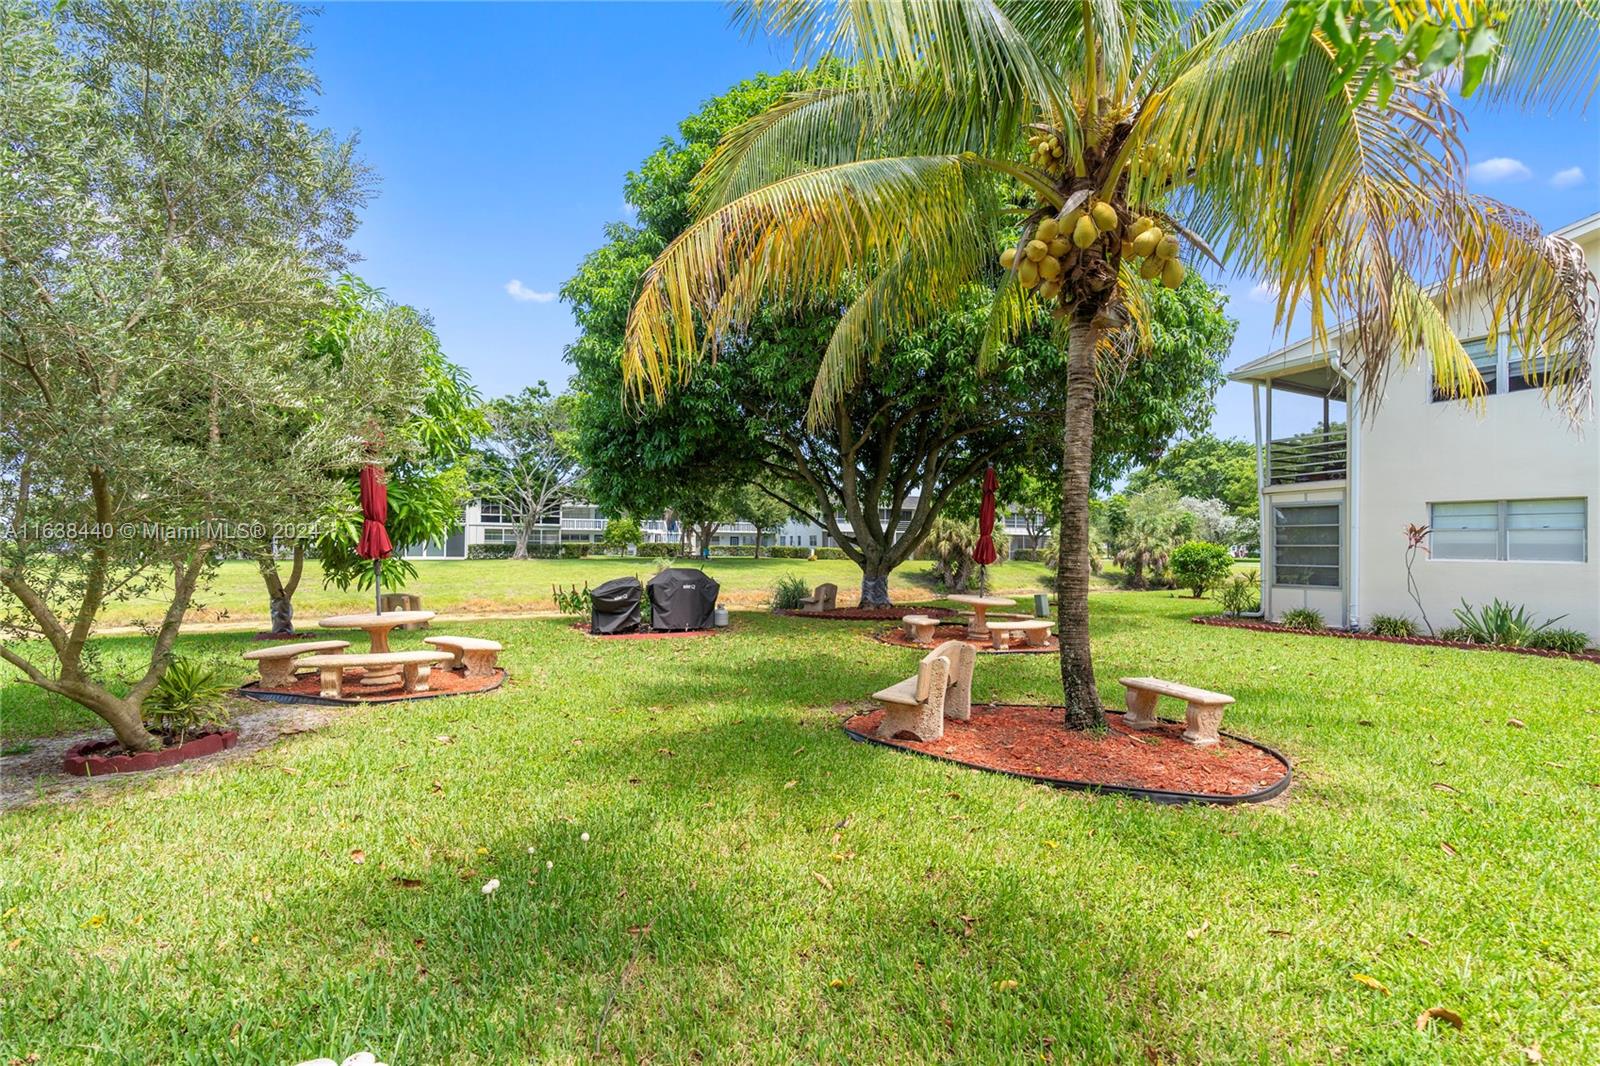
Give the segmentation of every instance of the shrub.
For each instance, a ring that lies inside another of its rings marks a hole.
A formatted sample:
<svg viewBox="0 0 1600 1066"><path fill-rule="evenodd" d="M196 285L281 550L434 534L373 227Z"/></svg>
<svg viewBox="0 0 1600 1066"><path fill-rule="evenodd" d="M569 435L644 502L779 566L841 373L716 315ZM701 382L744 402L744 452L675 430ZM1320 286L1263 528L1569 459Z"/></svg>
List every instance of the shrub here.
<svg viewBox="0 0 1600 1066"><path fill-rule="evenodd" d="M228 715L221 703L222 696L233 686L222 679L216 666L183 656L175 657L143 705L144 714L150 725L172 742L183 744L189 733L225 720Z"/></svg>
<svg viewBox="0 0 1600 1066"><path fill-rule="evenodd" d="M1496 598L1488 605L1475 609L1463 599L1461 607L1453 612L1472 642L1509 646L1527 646L1535 636L1549 629L1565 615L1534 625L1533 618L1524 606L1505 603Z"/></svg>
<svg viewBox="0 0 1600 1066"><path fill-rule="evenodd" d="M1235 617L1259 609L1259 572L1254 570L1231 574L1219 587L1216 596L1217 601L1226 613Z"/></svg>
<svg viewBox="0 0 1600 1066"><path fill-rule="evenodd" d="M1371 632L1376 635L1391 637L1413 637L1417 635L1417 627L1407 616L1387 615L1379 614L1372 617L1370 628Z"/></svg>
<svg viewBox="0 0 1600 1066"><path fill-rule="evenodd" d="M581 590L575 585L568 587L552 585L553 597L557 610L566 615L589 615L592 611L592 599L590 590L586 583Z"/></svg>
<svg viewBox="0 0 1600 1066"><path fill-rule="evenodd" d="M1544 628L1531 636L1527 643L1528 647L1574 654L1583 653L1590 646L1590 638L1587 633L1569 628Z"/></svg>
<svg viewBox="0 0 1600 1066"><path fill-rule="evenodd" d="M773 599L773 608L779 610L798 610L801 606L801 601L811 595L811 588L803 578L796 574L786 574L780 578L774 588Z"/></svg>
<svg viewBox="0 0 1600 1066"><path fill-rule="evenodd" d="M1189 588L1197 599L1228 578L1232 569L1232 555L1224 545L1206 541L1187 541L1174 550L1169 558L1169 568L1177 586Z"/></svg>
<svg viewBox="0 0 1600 1066"><path fill-rule="evenodd" d="M1439 630L1436 634L1437 638L1448 642L1463 643L1473 643L1472 635L1465 627L1455 626Z"/></svg>
<svg viewBox="0 0 1600 1066"><path fill-rule="evenodd" d="M1280 623L1284 628L1305 631L1321 630L1326 628L1324 620L1320 612L1310 608L1298 608L1285 612L1280 619Z"/></svg>

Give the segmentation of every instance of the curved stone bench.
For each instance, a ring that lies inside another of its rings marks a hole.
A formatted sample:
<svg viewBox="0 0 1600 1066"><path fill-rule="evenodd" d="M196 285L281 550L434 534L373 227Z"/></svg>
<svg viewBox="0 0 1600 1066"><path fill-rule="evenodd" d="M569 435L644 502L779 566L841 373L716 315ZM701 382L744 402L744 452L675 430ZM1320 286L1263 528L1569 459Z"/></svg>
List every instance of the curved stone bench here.
<svg viewBox="0 0 1600 1066"><path fill-rule="evenodd" d="M902 617L905 634L908 639L920 644L931 644L935 628L938 624L939 620L933 617L919 614L913 614Z"/></svg>
<svg viewBox="0 0 1600 1066"><path fill-rule="evenodd" d="M987 622L992 645L995 650L1004 650L1007 646L1008 635L1020 633L1029 646L1042 647L1047 641L1054 623L1047 620L1024 619L1016 620L996 619L991 616Z"/></svg>
<svg viewBox="0 0 1600 1066"><path fill-rule="evenodd" d="M1153 677L1119 678L1120 683L1126 688L1125 701L1129 713L1123 721L1133 729L1151 729L1160 725L1153 713L1159 696L1167 696L1186 701L1186 729L1181 739L1198 746L1207 746L1219 743L1218 731L1226 706L1236 701L1231 696Z"/></svg>
<svg viewBox="0 0 1600 1066"><path fill-rule="evenodd" d="M424 638L424 643L437 647L451 653L453 657L451 666L463 666L467 678L491 677L495 673L497 656L503 646L495 641L479 638L448 636L431 636Z"/></svg>
<svg viewBox="0 0 1600 1066"><path fill-rule="evenodd" d="M316 668L320 671L321 689L320 694L326 698L343 698L344 669L356 667L366 668L400 666L403 692L412 693L428 691L427 671L434 665L450 662L453 657L450 652L438 651L413 650L411 651L351 654L313 655L299 661L299 664Z"/></svg>
<svg viewBox="0 0 1600 1066"><path fill-rule="evenodd" d="M321 652L337 652L349 647L351 642L343 640L324 640L273 645L249 651L242 654L243 659L257 661L263 688L286 688L292 686L295 681L296 657Z"/></svg>

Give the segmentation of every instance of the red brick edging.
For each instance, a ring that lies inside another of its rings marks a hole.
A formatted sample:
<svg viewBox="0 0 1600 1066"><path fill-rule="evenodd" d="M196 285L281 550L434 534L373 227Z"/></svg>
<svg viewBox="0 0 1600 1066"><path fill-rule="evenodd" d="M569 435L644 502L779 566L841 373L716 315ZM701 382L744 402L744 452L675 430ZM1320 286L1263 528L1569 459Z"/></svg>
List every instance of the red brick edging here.
<svg viewBox="0 0 1600 1066"><path fill-rule="evenodd" d="M1482 651L1490 651L1600 663L1600 652L1568 653L1556 650L1450 641L1429 637L1413 637L1391 636L1336 629L1294 629L1276 624L1235 619L1217 615L1191 617L1191 623L1289 635L1332 637L1390 643Z"/></svg>
<svg viewBox="0 0 1600 1066"><path fill-rule="evenodd" d="M64 773L80 776L102 776L110 774L145 771L173 765L195 758L215 754L233 747L237 743L239 734L235 729L205 735L178 745L151 752L104 754L121 748L120 742L115 740L88 741L68 749L63 758Z"/></svg>

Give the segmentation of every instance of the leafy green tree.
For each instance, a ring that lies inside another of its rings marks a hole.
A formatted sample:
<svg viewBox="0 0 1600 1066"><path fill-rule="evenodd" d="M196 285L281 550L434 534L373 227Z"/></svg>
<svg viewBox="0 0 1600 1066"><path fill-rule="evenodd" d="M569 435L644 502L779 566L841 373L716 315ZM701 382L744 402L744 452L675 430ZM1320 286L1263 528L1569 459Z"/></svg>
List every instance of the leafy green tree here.
<svg viewBox="0 0 1600 1066"><path fill-rule="evenodd" d="M601 541L609 550L626 551L636 548L645 538L640 523L630 514L611 518L608 522Z"/></svg>
<svg viewBox="0 0 1600 1066"><path fill-rule="evenodd" d="M1481 395L1482 383L1440 307L1470 283L1523 347L1548 359L1545 387L1571 410L1581 410L1594 338L1592 278L1576 245L1542 234L1531 218L1467 190L1458 115L1442 87L1410 66L1397 67L1386 108L1354 100L1322 30L1286 77L1274 63L1285 30L1270 7L1169 2L1054 4L997 0L982 7L903 0L824 6L804 0L749 0L746 19L853 65L851 84L796 94L731 133L697 180L698 218L646 271L631 313L623 367L635 392L659 398L775 300L803 300L859 280L861 294L842 311L819 370L810 421L825 425L894 336L948 313L975 279L999 278L982 355L986 364L1048 310L1066 361L1058 611L1066 725L1083 729L1104 724L1088 635L1088 517L1103 366L1112 352L1134 352L1140 325L1152 317L1144 279L1181 284L1187 259L1210 258L1280 286L1280 318L1307 302L1316 343L1330 345L1328 323L1341 321L1340 354L1371 401L1393 362L1426 358L1453 397ZM1009 226L1021 231L1002 248L993 235Z"/></svg>
<svg viewBox="0 0 1600 1066"><path fill-rule="evenodd" d="M499 504L505 516L516 525L514 559L527 558L527 543L535 525L551 515L559 516L561 505L572 496L581 474L572 425L573 399L570 395L552 396L545 381L516 394L488 402L482 410L488 429L479 440L473 466L473 491L481 499Z"/></svg>
<svg viewBox="0 0 1600 1066"><path fill-rule="evenodd" d="M734 514L736 519L747 522L756 528L755 557L760 559L763 540L766 535L782 526L793 513L790 507L760 485L746 485L739 494Z"/></svg>
<svg viewBox="0 0 1600 1066"><path fill-rule="evenodd" d="M862 570L862 603L888 604L888 574L920 546L945 506L977 510L976 475L991 461L999 466L1005 498L1023 475L1052 477L1050 440L1064 404L1064 363L1043 314L1013 343L1002 346L991 374L976 374L973 363L984 338L989 291L973 285L947 313L888 341L848 401L823 422L806 419L816 377L845 306L838 298L787 312L768 307L692 378L674 382L657 405L629 401L621 358L629 301L650 261L640 250L665 248L688 222L694 172L682 159L706 160L719 136L802 84L790 78L746 81L704 107L627 182L627 196L640 212L638 226L612 225L606 245L590 255L562 290L584 332L566 353L577 369L579 443L592 493L606 509L646 512L700 498L726 484L767 481L784 504L823 527ZM1174 433L1198 431L1207 422L1232 328L1217 294L1196 279L1175 293L1155 296L1153 321L1136 338L1150 353L1125 365L1110 358L1097 478L1109 483L1128 463L1152 457Z"/></svg>
<svg viewBox="0 0 1600 1066"><path fill-rule="evenodd" d="M349 143L305 122L315 85L298 11L287 6L71 4L62 10L7 0L0 12L0 128L0 463L0 508L10 532L0 549L3 620L9 635L40 638L0 647L0 655L35 685L80 704L106 720L126 748L145 751L161 745L143 722L143 705L163 677L190 600L219 549L256 536L251 516L297 515L329 501L332 471L360 460L360 429L331 418L303 418L333 402L302 372L304 328L324 307L327 277L342 268L367 178ZM104 605L158 592L166 598L145 665L130 679L99 676L86 646ZM405 388L372 359L373 388Z"/></svg>
<svg viewBox="0 0 1600 1066"><path fill-rule="evenodd" d="M1128 480L1128 491L1139 492L1158 482L1170 485L1182 496L1222 500L1234 515L1253 517L1259 513L1255 448L1251 443L1234 438L1222 439L1207 432L1172 444L1154 461L1133 472Z"/></svg>
<svg viewBox="0 0 1600 1066"><path fill-rule="evenodd" d="M386 434L381 427L405 424L417 416L428 397L429 360L437 354L437 342L424 315L409 307L389 304L377 290L348 274L332 287L305 337L299 371L307 387L317 389L318 404L296 406L286 427L291 434L282 441L259 441L260 449L278 448L282 463L296 462L293 452L302 437L322 426L363 427L363 457L391 465L405 454L395 449L420 446L401 435ZM325 492L298 497L298 512L273 514L264 525L267 536L244 549L255 558L267 590L272 634L285 636L294 632L293 598L302 579L307 549L325 535L325 527L344 530L354 523L348 491L355 476L348 465L323 472L331 482Z"/></svg>
<svg viewBox="0 0 1600 1066"><path fill-rule="evenodd" d="M1157 485L1127 498L1125 521L1110 542L1117 564L1124 568L1126 584L1131 588L1142 589L1164 580L1172 551L1190 534L1194 520L1179 504L1177 493L1169 486Z"/></svg>

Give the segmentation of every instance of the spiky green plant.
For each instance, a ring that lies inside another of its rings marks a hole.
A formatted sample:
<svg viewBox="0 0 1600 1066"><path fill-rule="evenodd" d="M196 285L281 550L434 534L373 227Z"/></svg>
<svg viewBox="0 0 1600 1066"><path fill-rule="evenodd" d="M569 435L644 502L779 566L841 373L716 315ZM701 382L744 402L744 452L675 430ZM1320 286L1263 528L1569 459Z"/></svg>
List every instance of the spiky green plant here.
<svg viewBox="0 0 1600 1066"><path fill-rule="evenodd" d="M1057 585L1065 722L1075 729L1103 724L1088 642L1088 508L1096 389L1102 375L1140 350L1147 279L1182 280L1178 258L1210 258L1280 287L1279 319L1307 304L1313 338L1325 349L1339 320L1341 356L1369 404L1393 362L1425 356L1452 395L1479 397L1483 384L1447 322L1469 285L1523 351L1541 350L1551 369L1543 384L1577 407L1584 401L1599 300L1579 249L1542 233L1529 217L1467 190L1458 116L1443 85L1401 59L1383 105L1359 95L1320 29L1287 74L1273 60L1284 32L1271 5L1109 0L854 0L750 0L739 17L852 64L849 84L796 94L729 134L698 179L699 216L647 270L629 319L623 368L638 396L661 395L750 321L763 303L827 300L854 286L816 377L811 416L822 421L890 334L947 309L974 278L997 282L981 363L1048 305L1068 360ZM1532 30L1504 36L1557 56L1557 62L1494 65L1485 88L1536 69L1547 83L1592 79L1592 47L1573 47L1572 33L1596 35L1588 6L1555 46ZM1064 226L1068 234L1047 275L1029 242ZM1128 240L1147 219L1172 239L1159 254ZM1538 21L1545 6L1527 4L1513 17ZM1098 205L1094 227L1079 224L1083 209Z"/></svg>

